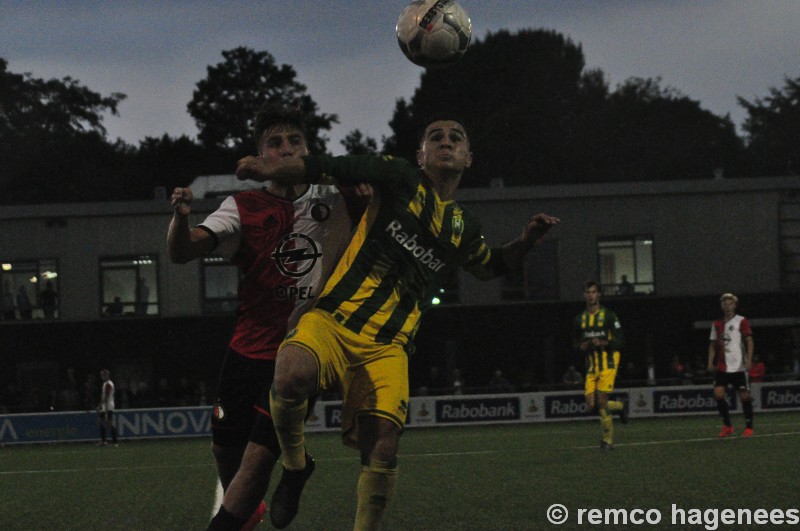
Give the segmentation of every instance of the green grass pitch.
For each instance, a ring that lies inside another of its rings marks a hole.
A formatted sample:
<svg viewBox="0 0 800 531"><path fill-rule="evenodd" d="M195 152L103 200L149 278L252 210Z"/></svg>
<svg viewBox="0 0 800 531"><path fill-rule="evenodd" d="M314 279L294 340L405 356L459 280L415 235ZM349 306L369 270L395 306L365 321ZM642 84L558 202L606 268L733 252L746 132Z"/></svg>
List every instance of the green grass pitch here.
<svg viewBox="0 0 800 531"><path fill-rule="evenodd" d="M631 529L712 529L703 525L672 525L671 505L684 509L800 509L800 471L800 412L757 415L755 437L718 440L719 419L708 415L633 420L625 427L616 422L616 450L599 451L599 421L437 428L408 430L401 439L400 473L397 491L384 522L385 530L479 530L622 529L623 525L577 525L578 509L657 509L663 517L659 525L627 526ZM208 438L158 441L123 442L117 447L97 447L86 444L8 446L0 449L0 530L200 530L206 527L215 503L216 479ZM359 463L356 452L341 445L338 433L308 434L308 446L319 464L307 486L298 516L290 530L352 530ZM549 524L546 509L557 502L571 511L567 523L559 526ZM717 529L772 529L769 525L719 525ZM737 434L741 432L742 418L736 415ZM271 529L266 521L258 529Z"/></svg>

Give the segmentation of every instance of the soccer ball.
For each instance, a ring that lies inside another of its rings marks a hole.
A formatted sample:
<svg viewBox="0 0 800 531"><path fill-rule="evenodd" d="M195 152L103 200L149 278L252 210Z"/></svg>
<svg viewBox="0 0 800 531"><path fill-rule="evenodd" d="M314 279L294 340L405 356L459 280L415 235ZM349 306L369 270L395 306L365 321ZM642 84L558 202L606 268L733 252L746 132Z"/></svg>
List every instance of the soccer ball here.
<svg viewBox="0 0 800 531"><path fill-rule="evenodd" d="M407 6L398 19L396 30L399 45L406 57L414 63L427 68L433 68L447 66L459 59L466 51L470 43L472 32L471 20L465 10L453 0L416 0Z"/></svg>

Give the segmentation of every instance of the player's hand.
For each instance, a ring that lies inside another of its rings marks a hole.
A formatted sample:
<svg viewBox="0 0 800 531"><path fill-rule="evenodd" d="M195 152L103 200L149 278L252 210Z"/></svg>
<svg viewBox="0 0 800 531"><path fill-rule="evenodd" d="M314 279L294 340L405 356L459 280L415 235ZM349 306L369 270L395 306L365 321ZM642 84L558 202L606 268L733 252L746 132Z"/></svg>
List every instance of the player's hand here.
<svg viewBox="0 0 800 531"><path fill-rule="evenodd" d="M589 342L587 341L582 341L579 348L583 351L587 351L589 347Z"/></svg>
<svg viewBox="0 0 800 531"><path fill-rule="evenodd" d="M543 213L538 213L531 217L523 229L521 240L528 243L532 246L540 242L541 240L552 227L560 223L560 219L556 217Z"/></svg>
<svg viewBox="0 0 800 531"><path fill-rule="evenodd" d="M238 161L235 173L239 180L252 180L260 182L264 182L271 179L269 170L269 166L262 158L253 156L246 156Z"/></svg>
<svg viewBox="0 0 800 531"><path fill-rule="evenodd" d="M355 196L368 199L372 199L375 195L375 191L371 184L365 183L360 183L352 187L354 192Z"/></svg>
<svg viewBox="0 0 800 531"><path fill-rule="evenodd" d="M709 363L707 369L711 372L715 371L715 367L713 363Z"/></svg>
<svg viewBox="0 0 800 531"><path fill-rule="evenodd" d="M174 189L171 198L171 204L176 213L186 216L191 212L191 208L190 204L193 198L193 194L190 188L184 188L178 187Z"/></svg>

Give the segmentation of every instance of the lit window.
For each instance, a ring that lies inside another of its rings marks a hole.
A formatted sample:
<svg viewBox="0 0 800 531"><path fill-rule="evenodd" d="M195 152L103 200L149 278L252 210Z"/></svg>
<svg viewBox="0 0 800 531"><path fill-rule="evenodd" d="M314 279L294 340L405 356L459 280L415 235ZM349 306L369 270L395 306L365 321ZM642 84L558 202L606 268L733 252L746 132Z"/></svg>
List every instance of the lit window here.
<svg viewBox="0 0 800 531"><path fill-rule="evenodd" d="M101 292L101 315L109 317L159 315L157 266L158 260L156 255L136 255L138 256L104 257L100 258Z"/></svg>
<svg viewBox="0 0 800 531"><path fill-rule="evenodd" d="M605 293L610 295L629 296L655 293L654 270L654 242L652 236L632 236L598 240L598 261L599 281Z"/></svg>

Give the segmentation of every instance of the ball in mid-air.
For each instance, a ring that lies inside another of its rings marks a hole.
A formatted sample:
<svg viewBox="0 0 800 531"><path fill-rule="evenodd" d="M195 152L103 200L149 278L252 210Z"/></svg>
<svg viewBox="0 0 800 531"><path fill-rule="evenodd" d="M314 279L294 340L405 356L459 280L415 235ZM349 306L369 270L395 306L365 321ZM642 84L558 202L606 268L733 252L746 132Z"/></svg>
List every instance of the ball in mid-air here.
<svg viewBox="0 0 800 531"><path fill-rule="evenodd" d="M454 0L417 0L410 3L401 14L396 25L396 31L399 45L406 57L414 63L425 68L445 67L458 60L466 51L470 43L472 32L471 20L465 10Z"/></svg>

